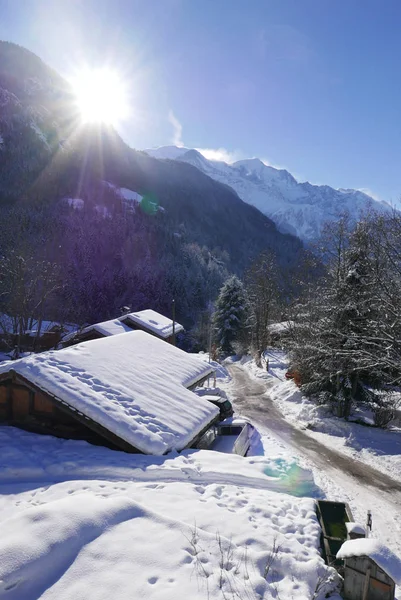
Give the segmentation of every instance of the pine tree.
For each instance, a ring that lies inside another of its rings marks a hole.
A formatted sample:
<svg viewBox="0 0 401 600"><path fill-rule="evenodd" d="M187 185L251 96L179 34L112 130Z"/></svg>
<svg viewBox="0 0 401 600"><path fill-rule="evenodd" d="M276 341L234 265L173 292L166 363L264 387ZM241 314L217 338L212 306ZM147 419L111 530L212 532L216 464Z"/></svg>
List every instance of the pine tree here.
<svg viewBox="0 0 401 600"><path fill-rule="evenodd" d="M234 346L235 342L243 342L247 327L249 310L246 296L242 282L235 276L231 276L225 283L221 289L216 304L216 310L214 316L215 339L221 351L225 353L231 354L235 352Z"/></svg>

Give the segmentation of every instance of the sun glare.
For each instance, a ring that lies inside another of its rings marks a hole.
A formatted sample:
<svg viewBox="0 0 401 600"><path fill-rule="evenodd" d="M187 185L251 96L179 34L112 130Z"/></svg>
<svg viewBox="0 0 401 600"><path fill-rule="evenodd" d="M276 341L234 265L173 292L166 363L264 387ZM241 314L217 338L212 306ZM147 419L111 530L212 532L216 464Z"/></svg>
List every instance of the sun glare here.
<svg viewBox="0 0 401 600"><path fill-rule="evenodd" d="M126 90L122 80L117 73L105 68L99 69L84 69L75 75L72 79L72 83L76 97L76 101L83 121L87 123L94 122L110 124L115 125L126 117L129 111Z"/></svg>

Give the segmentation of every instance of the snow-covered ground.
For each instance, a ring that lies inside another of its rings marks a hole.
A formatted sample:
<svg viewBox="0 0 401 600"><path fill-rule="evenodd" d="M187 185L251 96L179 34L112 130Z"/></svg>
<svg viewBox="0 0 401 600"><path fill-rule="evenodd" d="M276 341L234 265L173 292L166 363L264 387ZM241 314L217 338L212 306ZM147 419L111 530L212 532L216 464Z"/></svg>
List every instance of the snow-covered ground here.
<svg viewBox="0 0 401 600"><path fill-rule="evenodd" d="M246 369L255 377L266 381L269 397L273 399L288 420L325 445L368 464L388 474L392 477L401 481L401 428L394 424L385 430L360 424L335 417L327 408L318 406L303 396L299 389L292 380L285 380L285 374L288 368L285 352L275 349L271 349L266 352L266 357L269 361L269 370L257 367L254 360L246 358L241 361Z"/></svg>
<svg viewBox="0 0 401 600"><path fill-rule="evenodd" d="M64 599L88 600L145 598L176 599L292 598L311 599L317 587L322 586L315 598L324 598L327 591L335 591L338 580L334 571L325 566L318 549L320 532L312 497L320 495L310 471L303 469L282 449L269 450L269 458L262 456L241 457L208 451L187 451L160 457L124 454L77 441L70 441L32 434L4 426L0 430L1 467L0 472L0 598L5 600ZM255 440L255 451L260 452L260 441Z"/></svg>
<svg viewBox="0 0 401 600"><path fill-rule="evenodd" d="M233 600L240 597L249 600L262 598L323 600L328 592L332 600L338 600L338 575L325 565L319 554L320 531L314 509L314 498L329 496L350 500L343 490L327 485L326 475L315 471L269 430L260 435L256 430L248 458L202 450L188 450L163 456L130 455L85 443L36 435L9 427L0 427L0 600L71 600L99 600L140 598L166 600L189 599ZM288 386L282 377L285 367L284 358L271 356L270 375L275 386ZM229 374L220 365L216 381L220 388L230 389ZM245 367L258 376L267 376L248 361Z"/></svg>

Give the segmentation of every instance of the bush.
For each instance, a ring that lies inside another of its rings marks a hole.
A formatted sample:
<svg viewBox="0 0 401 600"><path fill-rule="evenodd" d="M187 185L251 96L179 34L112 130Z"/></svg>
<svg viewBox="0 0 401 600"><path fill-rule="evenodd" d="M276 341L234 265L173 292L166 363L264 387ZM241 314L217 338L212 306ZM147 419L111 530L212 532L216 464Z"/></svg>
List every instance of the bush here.
<svg viewBox="0 0 401 600"><path fill-rule="evenodd" d="M394 394L389 394L384 398L379 398L376 404L372 407L374 418L374 422L377 427L386 428L389 424L394 418L396 413L397 408L400 406L400 401L398 397Z"/></svg>

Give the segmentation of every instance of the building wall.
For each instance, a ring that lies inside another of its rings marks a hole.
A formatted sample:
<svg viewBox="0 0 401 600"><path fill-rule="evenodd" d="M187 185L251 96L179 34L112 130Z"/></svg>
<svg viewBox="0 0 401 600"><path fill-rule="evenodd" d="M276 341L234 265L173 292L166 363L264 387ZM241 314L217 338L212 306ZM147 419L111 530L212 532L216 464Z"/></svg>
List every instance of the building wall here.
<svg viewBox="0 0 401 600"><path fill-rule="evenodd" d="M8 397L7 388L4 386L0 385L0 421L5 419L7 418L8 410Z"/></svg>
<svg viewBox="0 0 401 600"><path fill-rule="evenodd" d="M33 390L22 384L9 381L0 385L0 422L22 428L34 432L53 435L60 437L75 439L83 439L95 444L110 446L104 438L60 408L57 402L47 395L37 390Z"/></svg>

